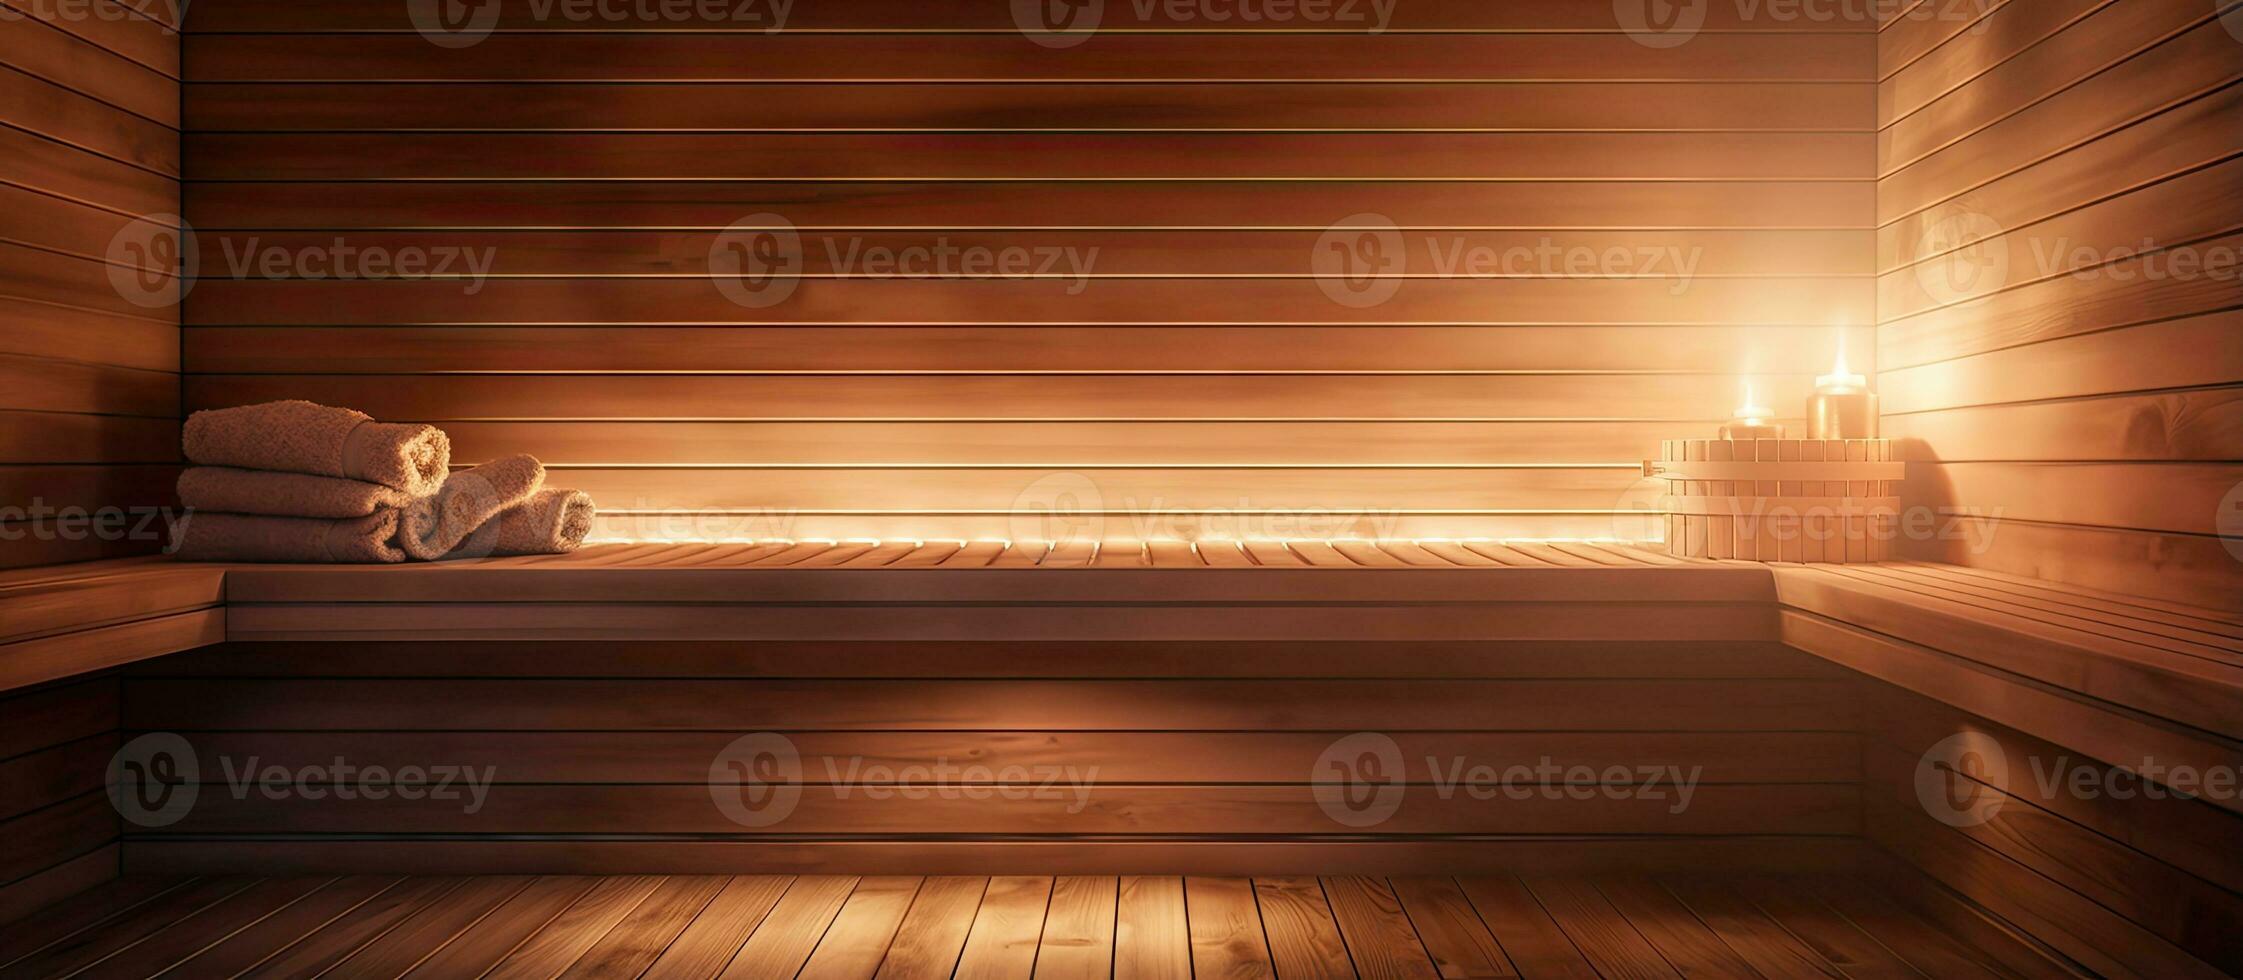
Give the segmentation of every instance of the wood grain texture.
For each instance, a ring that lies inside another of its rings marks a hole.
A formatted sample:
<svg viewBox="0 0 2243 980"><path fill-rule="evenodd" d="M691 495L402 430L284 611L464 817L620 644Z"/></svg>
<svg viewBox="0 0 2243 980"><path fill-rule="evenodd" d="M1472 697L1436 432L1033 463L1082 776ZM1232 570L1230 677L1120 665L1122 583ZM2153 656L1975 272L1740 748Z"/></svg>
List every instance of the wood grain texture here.
<svg viewBox="0 0 2243 980"><path fill-rule="evenodd" d="M0 13L0 146L9 163L0 200L0 361L0 459L11 471L0 491L12 510L34 506L113 508L162 506L173 497L169 489L152 487L141 464L176 461L176 445L163 442L179 415L177 283L157 273L136 285L149 244L176 246L181 170L179 36L109 0L70 6L11 1ZM0 565L22 567L155 552L161 536L135 540L112 532L58 534L51 524L29 534L10 534ZM25 467L42 465L50 478L22 479ZM21 512L2 518L13 531L25 530Z"/></svg>
<svg viewBox="0 0 2243 980"><path fill-rule="evenodd" d="M613 513L785 506L814 524L928 535L991 525L956 512L1004 510L1019 489L988 485L958 495L906 474L852 469L802 485L653 469L686 453L733 466L847 452L868 465L1075 459L1101 445L1152 468L1135 486L1185 509L1216 503L1253 517L1336 501L1288 500L1287 476L1264 470L1226 481L1161 466L1316 451L1343 463L1415 463L1492 451L1521 462L1626 464L1644 455L1635 422L1713 421L1729 414L1739 373L1769 376L1763 390L1788 405L1835 342L1829 324L1873 322L1874 41L1865 18L1788 18L1719 10L1690 45L1639 45L1610 12L1449 3L1392 13L1409 31L1326 21L1282 30L1220 28L1158 5L1113 10L1099 44L1065 54L1022 42L1006 13L888 3L794 11L785 25L622 20L593 31L563 15L490 35L465 59L425 43L396 12L350 2L311 12L237 0L208 11L187 43L197 75L185 108L191 203L210 277L193 294L186 405L204 407L311 393L385 417L434 419L460 428L462 452L549 448L603 466L575 478ZM1434 524L1501 536L1569 534L1618 510L1619 486L1523 486L1509 495L1396 471ZM339 236L358 249L492 249L489 281L314 281L229 260L329 243ZM760 212L805 229L802 277L783 304L754 311L725 299L706 275L725 228ZM866 276L858 251L935 246L1096 253L1087 280ZM1314 276L1329 226L1355 213L1391 219L1408 254L1395 298L1367 308L1332 299ZM869 428L802 430L798 449L759 439L709 442L707 420L1006 422L898 439ZM1487 441L1457 430L1328 438L1334 417L1517 421ZM1469 276L1442 255L1555 255ZM516 427L566 412L565 444ZM616 537L662 537L622 513ZM1611 255L1669 255L1666 271Z"/></svg>
<svg viewBox="0 0 2243 980"><path fill-rule="evenodd" d="M1924 48L1921 29L1880 36L1891 71L1880 85L1879 341L1887 427L1911 462L1910 505L1967 516L1945 533L1918 535L1900 544L1904 554L2232 612L2243 594L2243 567L2222 549L2223 501L2238 480L2225 466L2239 456L2227 401L2243 370L2228 348L2236 277L2235 215L2237 128L2218 124L2242 106L2232 31L2201 6L2176 0L2110 4L2073 0L2003 6L1986 14L1977 29ZM2096 476L2141 467L2116 483Z"/></svg>
<svg viewBox="0 0 2243 980"><path fill-rule="evenodd" d="M604 921L566 913L526 924L510 902L497 913L451 898L480 884L515 888L519 895L581 896L580 908L607 907L611 896L636 892L642 879L624 878L606 882L610 893L594 898L587 880L544 876L464 882L390 878L366 881L284 876L252 879L127 879L59 909L39 923L49 931L25 937L21 944L40 953L15 965L52 971L91 963L90 975L110 975L108 967L141 968L177 949L233 947L253 932L267 942L278 931L267 926L286 922L289 936L309 932L324 948L345 950L347 965L386 949L459 968L478 968L480 960L452 955L455 950L486 950L517 942L566 975L614 975L601 951L617 934L635 932L631 919L599 938ZM1837 901L1925 967L1927 975L1989 976L1940 968L1998 966L2004 976L2040 978L2055 975L2055 960L1998 932L1959 930L1947 934L1920 910L1925 879L1870 875L1784 879L1744 877L1730 871L1674 879L1695 893L1752 894L1822 938L1830 925L1851 930L1865 943L1876 945L1821 901L1821 893L1834 887L1853 890ZM1284 976L1311 978L1422 976L1464 977L1488 975L1448 963L1439 974L1420 961L1388 955L1440 942L1403 920L1387 921L1379 937L1392 940L1393 948L1333 946L1315 960L1295 964ZM408 938L402 929L372 937L359 929L331 935L293 914L332 893L344 899L380 885L397 892L442 895L437 901L422 903L413 918L426 924ZM1057 906L1040 911L1009 892L985 892L975 887L961 903L967 914L1018 915L1036 976L1077 974L1044 969L1050 963L1070 964L1065 952L1074 942ZM719 948L752 947L764 932L792 933L792 919L774 916L739 921L713 905L694 914L664 914L665 921L683 925L689 935L707 937ZM1655 934L1703 928L1690 910L1673 901L1629 910L1617 926ZM1865 965L1847 942L1839 942L1829 958L1794 941L1790 946L1798 957L1770 976L1839 976L1835 963L1844 962L1850 971ZM811 971L859 945L859 931L838 918L822 936L812 938ZM1144 977L1268 975L1266 968L1220 972L1180 963L1181 975L1135 958L1129 964L1094 976ZM1246 908L1226 901L1219 910L1249 914L1257 882L1242 878L1200 878L1194 880L1205 894L1247 898ZM1530 945L1532 930L1499 916L1486 925L1470 921L1492 943ZM712 880L685 876L656 881L644 911L664 896L705 891ZM295 894L308 893L250 928L227 935L233 920ZM1098 954L1109 957L1120 943L1110 902ZM888 894L886 879L865 879L850 896L852 902ZM1344 888L1382 889L1385 878L1334 879ZM1576 876L1550 879L1550 886L1592 887ZM1179 892L1171 912L1180 931L1187 913ZM564 950L590 942L592 951L569 962ZM1030 977L1029 961L1001 973L1006 977ZM780 877L774 883L824 885L823 880ZM1428 882L1453 893L1459 883L1441 876ZM1570 976L1567 972L1535 969L1526 976ZM197 966L218 967L225 961L197 957ZM1117 879L1095 878L1110 896ZM830 890L846 890L854 879L842 878ZM123 913L138 911L152 921L142 922ZM1890 954L1874 966L1903 962ZM1892 976L1871 970L1850 975ZM1763 917L1767 930L1783 931ZM1321 890L1315 879L1300 879Z"/></svg>

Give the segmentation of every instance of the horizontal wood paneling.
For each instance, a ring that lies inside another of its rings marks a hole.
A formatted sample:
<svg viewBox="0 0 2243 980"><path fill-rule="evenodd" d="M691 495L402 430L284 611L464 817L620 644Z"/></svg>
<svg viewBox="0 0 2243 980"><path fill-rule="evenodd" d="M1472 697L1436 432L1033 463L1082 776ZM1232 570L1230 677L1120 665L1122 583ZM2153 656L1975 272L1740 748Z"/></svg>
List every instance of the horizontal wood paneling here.
<svg viewBox="0 0 2243 980"><path fill-rule="evenodd" d="M1985 540L1918 541L1914 552L1942 560L2229 610L2243 602L2243 569L2220 540L2222 500L2243 478L2229 390L2243 380L2243 361L2229 349L2242 299L2234 266L2243 129L2225 124L2240 104L2238 40L2212 9L2175 0L2009 4L1987 15L1983 31L1954 37L1881 84L1879 348L1887 423L1914 461L1907 493L1922 505L1968 509ZM1973 267L1998 277L1977 287L1958 281ZM1897 55L1900 36L1889 30L1880 43Z"/></svg>
<svg viewBox="0 0 2243 980"><path fill-rule="evenodd" d="M1118 30L1209 31L1224 33L1275 31L1362 34L1375 29L1399 32L1616 32L1620 27L1612 10L1599 3L1487 4L1472 0L1429 0L1392 7L1381 21L1368 4L1334 4L1329 15L1304 12L1258 17L1230 15L1217 19L1199 7L1136 3L1108 12L1101 26ZM767 30L816 31L869 30L1015 32L1019 27L1010 9L1001 5L933 5L904 0L852 0L846 3L799 3L791 7L783 23L753 17L770 11L753 5L722 8L733 30L759 32ZM381 0L337 0L310 11L282 0L197 0L194 27L198 32L339 30L408 33L414 28L405 11ZM1871 11L1836 8L1819 17L1779 17L1748 8L1709 9L1703 27L1706 32L1861 33L1875 30ZM507 9L495 26L502 30L660 31L667 25L606 19L582 20ZM706 27L726 26L692 21Z"/></svg>
<svg viewBox="0 0 2243 980"><path fill-rule="evenodd" d="M0 17L0 153L9 163L0 180L0 420L0 503L10 508L0 567L39 565L154 551L161 541L120 539L97 529L58 534L55 527L27 527L16 508L76 506L92 509L163 505L173 496L139 464L173 462L179 410L179 318L174 286L126 265L132 246L177 222L181 170L179 36L109 0L65 5L7 0ZM126 276L150 279L156 288L138 287Z"/></svg>
<svg viewBox="0 0 2243 980"><path fill-rule="evenodd" d="M117 744L119 681L111 676L6 693L0 697L0 714L10 719L0 730L0 818L0 833L7 843L0 847L0 922L18 918L42 904L117 875L115 848L120 823L105 794L103 782L108 761Z"/></svg>
<svg viewBox="0 0 2243 980"><path fill-rule="evenodd" d="M130 3L113 0L92 0L91 4L64 6L27 0L0 0L4 5L85 41L145 66L159 74L175 80L180 77L180 46L176 30L179 20L169 0L136 0ZM71 16L57 16L67 10Z"/></svg>
<svg viewBox="0 0 2243 980"><path fill-rule="evenodd" d="M1133 84L1058 83L1033 85L965 82L922 86L834 82L808 83L645 82L626 86L591 83L488 84L476 89L508 108L498 117L485 105L448 100L456 86L432 84L270 84L210 82L187 88L187 125L205 131L470 130L832 130L973 131L1046 129L1061 118L1079 129L1266 129L1278 113L1289 127L1386 131L1431 130L1829 131L1833 120L1859 111L1863 94L1859 86L1810 83L1518 82L1495 84L1423 82L1374 85L1321 83Z"/></svg>
<svg viewBox="0 0 2243 980"><path fill-rule="evenodd" d="M1118 373L1168 370L1183 361L1204 372L1422 372L1430 362L1452 372L1677 371L1720 373L1806 363L1827 352L1831 337L1787 327L1671 327L1658 329L1656 347L1643 343L1648 332L1631 327L1245 326L1066 325L768 326L747 324L717 328L619 325L495 327L191 327L189 371L216 374L287 373L314 359L331 370L389 374L474 373L502 363L519 372L1053 372ZM1850 344L1872 345L1874 332L1866 325L1845 332Z"/></svg>
<svg viewBox="0 0 2243 980"><path fill-rule="evenodd" d="M1322 23L1271 32L1145 6L1111 10L1096 43L1058 51L1019 38L1008 12L884 2L801 9L779 32L703 23L521 21L460 52L429 45L396 10L352 2L310 11L251 0L218 0L187 39L188 216L201 230L204 275L187 306L190 409L299 395L456 427L463 460L527 448L601 500L607 535L655 538L665 510L700 529L750 510L786 510L789 533L1000 534L1022 465L1102 465L1116 517L1173 510L1385 509L1428 534L1609 535L1653 424L1726 418L1746 374L1790 405L1837 341L1832 324L1870 325L1874 315L1874 24L1718 10L1688 45L1647 47L1603 8L1434 3L1395 13L1391 31ZM270 278L240 256L335 245L491 249L495 280L376 282ZM824 249L935 245L1098 250L1084 280L889 279ZM720 231L761 211L804 230L807 262L789 300L765 310L736 306L706 279ZM1316 253L1333 222L1367 212L1407 229L1399 293L1372 308L1334 301L1317 278ZM1456 249L1546 249L1561 259L1472 278L1432 258ZM1614 249L1686 257L1689 269L1613 268ZM1441 470L1484 460L1513 470Z"/></svg>
<svg viewBox="0 0 2243 980"><path fill-rule="evenodd" d="M2224 856L2196 853L2200 840L2234 834L2236 817L2190 799L2074 793L2066 781L2078 774L2109 779L2111 769L2074 751L1898 691L1880 688L1874 695L1882 707L1866 738L1868 825L1871 838L2058 948L2104 972L2207 976L2236 970L2235 920L2243 910ZM1995 806L1988 821L1951 828L1932 821L1922 810L1915 770L1940 739L1968 732L2001 750L2009 776L1940 770L1954 799ZM2053 793L2042 779L2058 780Z"/></svg>
<svg viewBox="0 0 2243 980"><path fill-rule="evenodd" d="M1614 405L1597 418L1693 420L1725 417L1738 394L1733 375L1718 385L1694 376L1511 374L1349 375L1321 390L1294 376L1163 373L1138 375L899 374L813 375L190 375L184 392L190 411L322 392L382 417L428 421L521 419L843 419L848 418L1159 419L1577 419L1583 401ZM1812 382L1802 375L1756 376L1762 396L1780 401L1803 400Z"/></svg>
<svg viewBox="0 0 2243 980"><path fill-rule="evenodd" d="M1990 406L1887 416L1884 421L1887 435L1923 447L1922 457L1961 460L2161 460L2222 461L2237 460L2243 440L2243 389L2229 386L2212 389Z"/></svg>
<svg viewBox="0 0 2243 980"><path fill-rule="evenodd" d="M1308 80L1319 81L1575 79L1867 83L1875 39L1865 34L1710 35L1668 49L1650 49L1620 31L1566 34L1328 34L1276 32L1245 38L1219 34L1111 34L1081 49L1045 50L1009 30L998 34L922 35L891 33L833 34L549 32L493 34L460 57L452 57L415 34L200 34L186 39L195 81L520 80L1082 81Z"/></svg>
<svg viewBox="0 0 2243 980"><path fill-rule="evenodd" d="M304 659L284 644L232 644L138 666L127 681L127 729L189 732L205 777L202 800L187 822L132 834L149 862L164 863L181 833L205 835L189 851L256 841L336 844L363 832L382 836L407 860L440 858L439 833L584 849L555 866L602 868L595 839L611 832L644 836L680 857L707 843L886 840L919 845L917 861L943 864L947 848L1042 840L1084 860L1130 860L1098 848L1175 842L1177 835L1237 842L1306 843L1346 831L1360 843L1453 840L1496 861L1499 841L1573 840L1583 852L1646 834L1686 848L1771 835L1827 841L1858 831L1857 751L1845 682L1786 650L1725 642L1680 649L1664 641L1593 645L1340 643L1226 644L1219 658L1180 644L1103 644L1091 658L1060 658L1055 647L971 640L948 644L699 644L624 658L578 646L469 643L434 661L432 646L381 644L321 645L334 656ZM473 814L434 799L366 805L235 795L221 775L255 757L260 765L330 762L337 752L360 765L490 765L490 796ZM1586 787L1553 784L1527 802L1437 792L1428 759L1504 766L1545 757L1561 766L1680 766L1702 779L1688 808L1650 798L1577 800ZM1376 826L1344 830L1316 804L1314 768L1336 738L1354 731L1391 732L1410 769L1402 811ZM710 801L710 762L747 731L784 733L799 749L803 797L782 822L761 829L733 823ZM836 783L828 769L952 764L978 766L947 791L877 770ZM1010 767L1068 773L1085 796L1028 793ZM821 864L868 859L845 848L795 857ZM1196 870L1208 857L1175 850L1171 859ZM602 676L635 664L659 675ZM450 709L428 714L435 689Z"/></svg>
<svg viewBox="0 0 2243 980"><path fill-rule="evenodd" d="M523 228L648 228L721 229L757 212L780 213L799 227L903 227L945 229L1044 227L1276 227L1319 232L1350 213L1382 213L1403 228L1602 229L1629 230L1691 228L1860 229L1873 227L1875 187L1871 182L1735 181L1538 181L1451 183L1327 181L914 182L689 182L619 181L535 182L474 181L433 183L188 184L185 190L191 219L200 229Z"/></svg>
<svg viewBox="0 0 2243 980"><path fill-rule="evenodd" d="M739 134L719 133L234 134L197 132L186 136L185 149L207 173L235 180L470 179L672 179L741 180L1214 178L1433 179L1860 179L1860 160L1873 144L1865 134L1344 133L1340 134L1139 133Z"/></svg>
<svg viewBox="0 0 2243 980"><path fill-rule="evenodd" d="M2070 337L1884 372L1880 380L1885 412L1900 414L2059 399L2227 385L2243 375L2243 311L2224 312Z"/></svg>

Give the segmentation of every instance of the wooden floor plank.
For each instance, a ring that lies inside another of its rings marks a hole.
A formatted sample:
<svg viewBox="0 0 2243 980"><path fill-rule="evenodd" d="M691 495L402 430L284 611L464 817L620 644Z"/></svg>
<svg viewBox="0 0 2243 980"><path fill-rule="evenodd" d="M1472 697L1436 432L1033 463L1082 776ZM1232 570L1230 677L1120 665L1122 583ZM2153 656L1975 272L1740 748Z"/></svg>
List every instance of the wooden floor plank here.
<svg viewBox="0 0 2243 980"><path fill-rule="evenodd" d="M871 980L887 954L901 924L924 880L918 877L892 876L861 878L797 977L801 980Z"/></svg>
<svg viewBox="0 0 2243 980"><path fill-rule="evenodd" d="M1036 961L1035 980L1089 980L1111 976L1119 878L1108 876L1062 876L1055 881Z"/></svg>
<svg viewBox="0 0 2243 980"><path fill-rule="evenodd" d="M202 879L119 912L89 928L54 939L0 968L0 978L8 979L65 976L101 960L196 913L216 905L255 885L258 879L243 877Z"/></svg>
<svg viewBox="0 0 2243 980"><path fill-rule="evenodd" d="M1721 881L1707 876L1676 875L1659 877L1658 881L1759 973L1770 978L1812 977L1845 978L1844 972Z"/></svg>
<svg viewBox="0 0 2243 980"><path fill-rule="evenodd" d="M561 976L567 980L634 980L642 975L730 881L724 876L676 876L662 879L660 886L594 944Z"/></svg>
<svg viewBox="0 0 2243 980"><path fill-rule="evenodd" d="M1852 885L1817 879L1806 883L1814 897L1892 950L1928 977L1974 980L2006 976L1975 955L1959 941L1883 897L1869 894Z"/></svg>
<svg viewBox="0 0 2243 980"><path fill-rule="evenodd" d="M1130 876L1121 878L1118 887L1114 965L1115 977L1134 977L1146 980L1190 980L1192 974L1189 935L1182 878L1172 877Z"/></svg>
<svg viewBox="0 0 2243 980"><path fill-rule="evenodd" d="M1238 978L1242 980L1276 977L1251 883L1248 879L1189 877L1185 880L1187 917L1195 978Z"/></svg>
<svg viewBox="0 0 2243 980"><path fill-rule="evenodd" d="M405 975L416 980L444 980L455 976L481 976L592 890L598 879L581 876L545 876L537 879L463 933L432 953Z"/></svg>
<svg viewBox="0 0 2243 980"><path fill-rule="evenodd" d="M729 879L715 897L671 943L643 975L649 980L704 980L721 972L784 894L793 880L786 876L740 876Z"/></svg>
<svg viewBox="0 0 2243 980"><path fill-rule="evenodd" d="M1428 978L1440 976L1390 886L1382 879L1359 876L1321 878L1328 901L1357 972L1367 980L1391 978Z"/></svg>
<svg viewBox="0 0 2243 980"><path fill-rule="evenodd" d="M721 975L728 980L753 980L794 975L807 960L854 889L857 879L847 876L804 876L796 878L742 946Z"/></svg>
<svg viewBox="0 0 2243 980"><path fill-rule="evenodd" d="M1594 980L1599 974L1523 883L1508 877L1466 877L1458 883L1515 967L1529 978L1557 978L1561 980Z"/></svg>
<svg viewBox="0 0 2243 980"><path fill-rule="evenodd" d="M992 877L953 976L959 980L995 980L1031 976L1053 885L1052 878L1039 876Z"/></svg>
<svg viewBox="0 0 2243 980"><path fill-rule="evenodd" d="M432 953L463 934L534 881L526 877L481 877L470 879L438 899L427 904L397 926L363 946L334 968L337 975L397 977L409 972Z"/></svg>
<svg viewBox="0 0 2243 980"><path fill-rule="evenodd" d="M198 883L192 879L147 877L115 879L48 907L0 929L0 967L4 967L37 950L61 942L88 930L98 929L113 923L122 915L169 893Z"/></svg>
<svg viewBox="0 0 2243 980"><path fill-rule="evenodd" d="M988 878L954 876L926 878L903 920L877 975L880 980L941 980L952 975L988 885Z"/></svg>
<svg viewBox="0 0 2243 980"><path fill-rule="evenodd" d="M485 977L491 980L551 980L576 962L590 948L658 889L663 879L652 876L629 876L603 879L577 901L497 964Z"/></svg>
<svg viewBox="0 0 2243 980"><path fill-rule="evenodd" d="M223 901L181 919L158 932L99 961L75 976L105 980L142 980L165 971L220 940L254 924L319 890L331 879L309 878L265 879Z"/></svg>
<svg viewBox="0 0 2243 980"><path fill-rule="evenodd" d="M1596 879L1597 889L1668 961L1688 978L1706 977L1721 980L1756 980L1757 972L1674 896L1648 878L1637 876L1609 876Z"/></svg>
<svg viewBox="0 0 2243 980"><path fill-rule="evenodd" d="M315 976L339 963L409 919L420 910L467 883L461 878L411 878L385 891L263 961L241 976L259 978L291 978Z"/></svg>
<svg viewBox="0 0 2243 980"><path fill-rule="evenodd" d="M341 917L404 879L385 876L352 876L330 881L319 890L252 925L214 942L175 967L174 974L184 977L231 977L247 970L279 950Z"/></svg>
<svg viewBox="0 0 2243 980"><path fill-rule="evenodd" d="M1448 878L1418 877L1390 878L1390 884L1442 978L1514 977L1519 975L1496 938L1491 933L1455 881Z"/></svg>
<svg viewBox="0 0 2243 980"><path fill-rule="evenodd" d="M1258 877L1254 882L1257 900L1273 962L1280 978L1352 978L1357 977L1320 883L1315 877Z"/></svg>
<svg viewBox="0 0 2243 980"><path fill-rule="evenodd" d="M1776 878L1750 877L1731 883L1732 890L1852 980L1921 980L1922 975L1885 945L1846 918L1791 883Z"/></svg>
<svg viewBox="0 0 2243 980"><path fill-rule="evenodd" d="M1681 975L1590 882L1580 879L1545 877L1526 878L1528 888L1575 945L1606 980L1671 980Z"/></svg>

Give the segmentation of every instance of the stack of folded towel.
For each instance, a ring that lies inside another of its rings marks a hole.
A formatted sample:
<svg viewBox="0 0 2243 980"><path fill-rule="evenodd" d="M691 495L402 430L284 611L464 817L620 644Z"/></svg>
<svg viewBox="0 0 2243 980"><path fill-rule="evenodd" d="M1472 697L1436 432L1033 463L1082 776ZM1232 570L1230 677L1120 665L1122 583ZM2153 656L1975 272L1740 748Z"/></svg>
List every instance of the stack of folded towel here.
<svg viewBox="0 0 2243 980"><path fill-rule="evenodd" d="M174 552L180 559L202 561L379 563L502 555L565 553L576 549L590 529L593 502L580 491L544 488L544 466L530 455L508 456L454 474L449 469L450 443L447 434L429 425L380 423L359 412L297 400L194 413L184 424L184 453L193 466L181 475L178 493L189 514L180 526Z"/></svg>

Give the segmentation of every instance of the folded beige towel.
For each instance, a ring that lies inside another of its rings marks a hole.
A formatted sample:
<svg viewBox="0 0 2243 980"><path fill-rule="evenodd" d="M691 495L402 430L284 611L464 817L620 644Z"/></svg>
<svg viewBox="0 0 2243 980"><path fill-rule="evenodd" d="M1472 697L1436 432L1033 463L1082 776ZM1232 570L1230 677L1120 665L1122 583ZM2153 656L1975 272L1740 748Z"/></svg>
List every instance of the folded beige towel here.
<svg viewBox="0 0 2243 980"><path fill-rule="evenodd" d="M398 541L404 551L416 559L435 560L453 551L506 510L529 499L543 487L544 466L532 456L514 454L451 475L434 496L415 502L404 511Z"/></svg>
<svg viewBox="0 0 2243 980"><path fill-rule="evenodd" d="M179 524L173 555L187 561L236 562L399 563L407 557L395 544L399 511L386 508L366 517L334 520L202 512L189 513Z"/></svg>
<svg viewBox="0 0 2243 980"><path fill-rule="evenodd" d="M506 510L446 557L450 559L545 554L563 554L575 551L590 531L595 511L593 500L582 491L554 488L539 491L528 500Z"/></svg>
<svg viewBox="0 0 2243 980"><path fill-rule="evenodd" d="M207 466L185 469L178 481L179 502L189 510L329 519L364 517L383 509L400 509L412 504L416 498L404 492L382 484L305 474Z"/></svg>
<svg viewBox="0 0 2243 980"><path fill-rule="evenodd" d="M435 493L448 472L450 447L447 435L429 425L377 423L363 413L298 400L194 412L185 422L183 436L185 456L195 464L290 472L358 480L385 485L417 497Z"/></svg>

